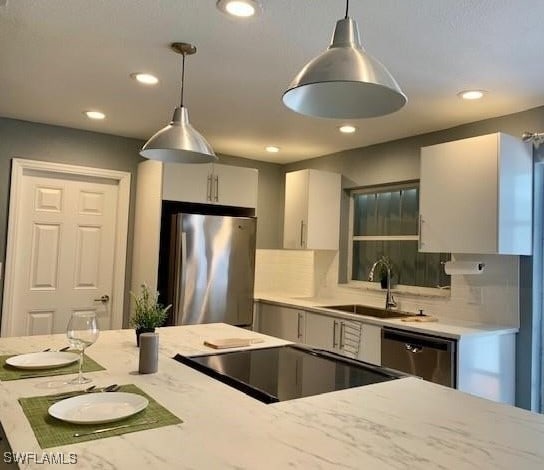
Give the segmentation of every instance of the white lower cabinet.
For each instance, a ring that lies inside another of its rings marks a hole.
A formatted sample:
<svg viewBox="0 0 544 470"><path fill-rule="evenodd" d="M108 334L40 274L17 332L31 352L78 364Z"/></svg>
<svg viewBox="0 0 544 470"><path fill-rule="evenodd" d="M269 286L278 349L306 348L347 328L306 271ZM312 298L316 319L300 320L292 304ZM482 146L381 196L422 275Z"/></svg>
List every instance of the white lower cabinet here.
<svg viewBox="0 0 544 470"><path fill-rule="evenodd" d="M303 342L304 328L304 312L299 310L280 306L263 303L258 303L256 310L256 320L254 325L254 329L259 332L272 336L295 342Z"/></svg>
<svg viewBox="0 0 544 470"><path fill-rule="evenodd" d="M382 327L374 324L344 319L304 310L260 302L256 302L256 322L253 329L262 333L333 352L376 365L382 365L381 351L382 337ZM515 352L516 336L514 332L506 334L466 335L457 341L456 368L456 388L464 392L499 402L515 404ZM432 339L434 335L425 335Z"/></svg>
<svg viewBox="0 0 544 470"><path fill-rule="evenodd" d="M381 359L381 327L351 320L347 320L307 311L259 302L256 309L256 318L255 329L259 332L291 341L305 344L312 347L323 349L349 357L359 359L373 364L380 365Z"/></svg>
<svg viewBox="0 0 544 470"><path fill-rule="evenodd" d="M515 333L497 335L465 336L458 341L457 354L457 388L462 391L491 400L514 405L515 401L515 357L516 337Z"/></svg>
<svg viewBox="0 0 544 470"><path fill-rule="evenodd" d="M365 340L361 342L360 352L357 358L361 360L376 365L381 365L381 326L369 324L362 324L362 336Z"/></svg>

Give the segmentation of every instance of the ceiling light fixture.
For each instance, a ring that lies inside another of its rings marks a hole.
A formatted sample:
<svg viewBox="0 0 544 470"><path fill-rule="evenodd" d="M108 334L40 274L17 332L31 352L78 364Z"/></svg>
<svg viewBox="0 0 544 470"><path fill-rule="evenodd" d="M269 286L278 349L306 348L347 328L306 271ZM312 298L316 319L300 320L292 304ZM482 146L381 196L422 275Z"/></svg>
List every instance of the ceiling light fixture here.
<svg viewBox="0 0 544 470"><path fill-rule="evenodd" d="M458 97L465 100L477 100L482 98L486 92L482 90L463 90L458 93Z"/></svg>
<svg viewBox="0 0 544 470"><path fill-rule="evenodd" d="M280 148L276 146L269 146L265 147L265 150L270 153L278 153L280 150Z"/></svg>
<svg viewBox="0 0 544 470"><path fill-rule="evenodd" d="M105 114L99 111L84 111L83 114L88 118L94 120L102 120L106 118Z"/></svg>
<svg viewBox="0 0 544 470"><path fill-rule="evenodd" d="M196 47L187 43L174 43L170 46L174 51L182 55L181 94L180 106L175 108L172 120L168 125L153 135L145 144L140 152L143 157L154 160L183 163L208 163L218 160L212 148L202 135L195 130L189 123L188 113L183 103L184 87L185 57L196 53Z"/></svg>
<svg viewBox="0 0 544 470"><path fill-rule="evenodd" d="M157 77L153 75L145 73L134 73L129 76L137 81L145 85L156 85L159 81Z"/></svg>
<svg viewBox="0 0 544 470"><path fill-rule="evenodd" d="M223 12L233 16L239 17L246 18L253 16L261 10L261 6L259 2L255 0L218 0L216 4L217 8Z"/></svg>
<svg viewBox="0 0 544 470"><path fill-rule="evenodd" d="M393 77L380 62L365 52L360 41L357 24L349 15L349 0L346 0L345 18L337 21L331 44L326 51L305 65L289 86L283 97L284 104L293 111L306 115L316 117L345 119L366 118L381 116L399 110L408 100Z"/></svg>
<svg viewBox="0 0 544 470"><path fill-rule="evenodd" d="M339 126L339 131L342 133L348 134L353 133L356 131L356 127L349 125L345 125L340 127Z"/></svg>

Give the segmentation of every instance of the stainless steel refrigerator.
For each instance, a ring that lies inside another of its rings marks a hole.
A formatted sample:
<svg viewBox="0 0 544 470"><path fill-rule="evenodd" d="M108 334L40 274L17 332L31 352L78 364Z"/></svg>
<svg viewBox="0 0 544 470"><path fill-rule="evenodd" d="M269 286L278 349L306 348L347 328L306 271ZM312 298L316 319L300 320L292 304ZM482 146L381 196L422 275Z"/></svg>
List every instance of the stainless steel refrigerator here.
<svg viewBox="0 0 544 470"><path fill-rule="evenodd" d="M256 219L249 217L237 217L180 213L172 216L169 261L169 303L172 303L174 324L178 325L221 322L239 326L251 325L253 317L253 300L256 233Z"/></svg>

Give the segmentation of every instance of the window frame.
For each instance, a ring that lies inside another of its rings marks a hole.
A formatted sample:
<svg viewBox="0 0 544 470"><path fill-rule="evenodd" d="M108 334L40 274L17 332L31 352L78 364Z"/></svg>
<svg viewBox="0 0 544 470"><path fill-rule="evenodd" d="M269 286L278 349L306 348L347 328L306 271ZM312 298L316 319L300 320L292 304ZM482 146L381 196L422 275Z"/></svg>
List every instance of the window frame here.
<svg viewBox="0 0 544 470"><path fill-rule="evenodd" d="M354 236L354 195L363 194L373 194L381 191L385 192L401 189L420 188L420 179L415 179L396 182L371 185L360 187L347 188L349 199L349 210L347 251L347 262L346 271L347 286L359 289L364 289L374 291L384 291L378 283L352 279L353 265L353 256L354 242L359 241L420 241L419 225L417 235L390 235ZM400 284L396 284L392 290L393 292L435 297L450 297L451 293L451 282L449 286L435 287L426 287Z"/></svg>

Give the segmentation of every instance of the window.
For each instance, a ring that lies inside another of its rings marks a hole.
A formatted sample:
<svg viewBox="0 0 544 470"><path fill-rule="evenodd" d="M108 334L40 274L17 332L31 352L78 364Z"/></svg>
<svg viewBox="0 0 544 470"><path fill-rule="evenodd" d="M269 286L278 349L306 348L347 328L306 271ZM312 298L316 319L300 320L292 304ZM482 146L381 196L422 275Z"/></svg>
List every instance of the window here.
<svg viewBox="0 0 544 470"><path fill-rule="evenodd" d="M372 264L381 257L386 256L391 260L393 267L392 284L437 288L450 285L450 278L445 274L441 264L450 258L449 254L439 253L418 253L419 182L408 182L395 185L363 188L351 191L351 195L350 264L352 281L367 281ZM375 276L374 282L379 282L381 277Z"/></svg>

